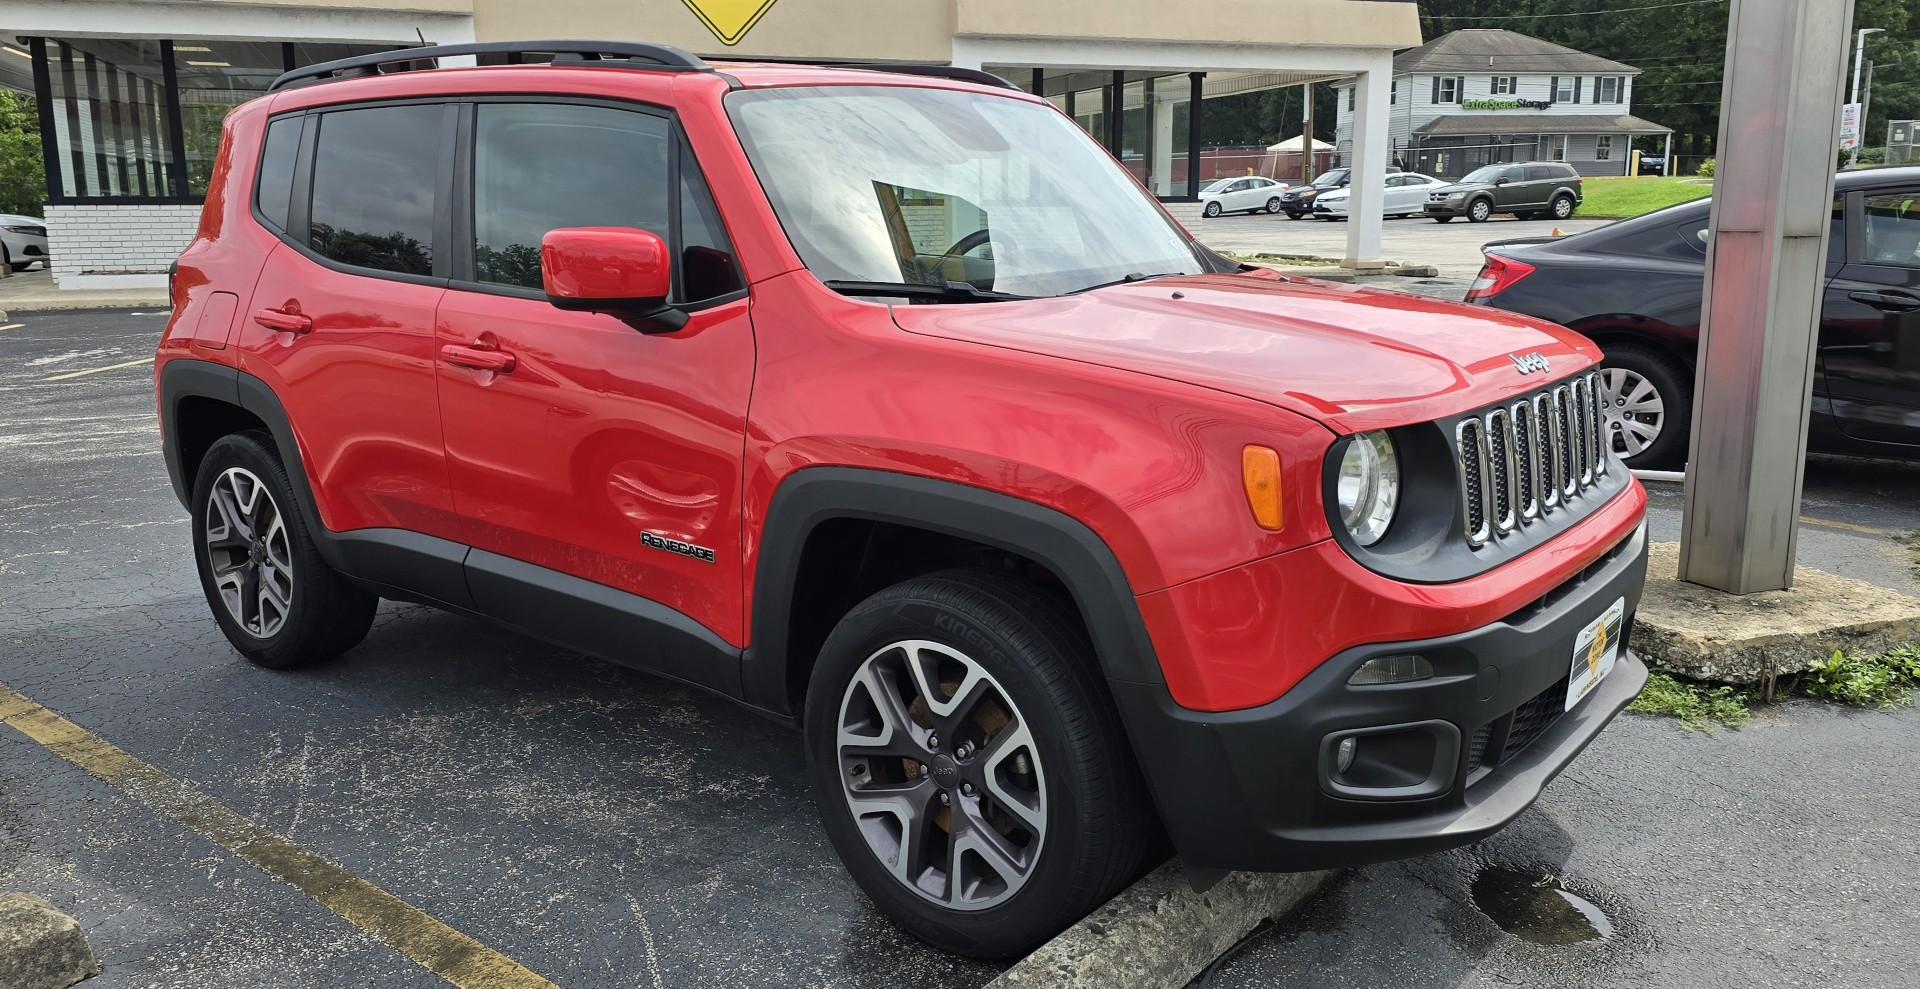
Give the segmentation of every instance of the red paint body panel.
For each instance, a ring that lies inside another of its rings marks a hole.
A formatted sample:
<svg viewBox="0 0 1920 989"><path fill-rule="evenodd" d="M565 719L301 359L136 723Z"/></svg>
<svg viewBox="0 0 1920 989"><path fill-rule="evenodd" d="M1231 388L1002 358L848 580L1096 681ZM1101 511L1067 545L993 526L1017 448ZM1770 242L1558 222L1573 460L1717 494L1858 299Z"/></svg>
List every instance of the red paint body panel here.
<svg viewBox="0 0 1920 989"><path fill-rule="evenodd" d="M767 512L783 481L813 466L859 467L954 481L1043 505L1080 520L1111 548L1135 594L1175 701L1208 712L1248 707L1276 699L1337 651L1358 644L1449 633L1499 620L1564 581L1640 522L1646 498L1637 485L1548 545L1499 569L1450 585L1405 585L1364 570L1333 541L1321 495L1327 450L1339 434L1421 422L1488 405L1595 363L1600 353L1577 335L1521 316L1260 273L1160 279L1041 301L894 307L831 292L801 266L724 112L728 75L528 66L412 72L289 89L232 112L198 235L181 259L160 365L181 356L226 362L264 380L285 405L327 529L410 528L653 599L692 618L732 645L746 647ZM673 109L711 189L752 296L697 312L682 331L648 336L607 315L560 311L542 300L350 274L315 262L258 224L246 203L268 114L347 102L494 94L638 101ZM961 82L792 66L722 66L741 85L910 85L1036 98ZM1273 533L1253 523L1241 478L1241 450L1252 443L1280 452L1285 526ZM213 348L206 316L215 290L238 296L228 347ZM713 548L714 564L642 548L641 531ZM310 333L262 326L251 317L262 308L309 317ZM1506 355L1536 350L1549 360L1550 375L1522 375Z"/></svg>

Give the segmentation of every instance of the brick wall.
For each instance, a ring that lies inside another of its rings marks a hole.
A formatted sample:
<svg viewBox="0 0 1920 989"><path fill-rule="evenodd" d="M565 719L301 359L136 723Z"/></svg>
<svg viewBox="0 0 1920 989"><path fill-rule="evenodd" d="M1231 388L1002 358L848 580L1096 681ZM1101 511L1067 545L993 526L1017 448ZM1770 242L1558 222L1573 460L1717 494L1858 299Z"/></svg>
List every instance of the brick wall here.
<svg viewBox="0 0 1920 989"><path fill-rule="evenodd" d="M192 239L199 222L201 207L197 204L134 205L49 205L45 209L53 276L58 287L153 284L163 284L167 268Z"/></svg>

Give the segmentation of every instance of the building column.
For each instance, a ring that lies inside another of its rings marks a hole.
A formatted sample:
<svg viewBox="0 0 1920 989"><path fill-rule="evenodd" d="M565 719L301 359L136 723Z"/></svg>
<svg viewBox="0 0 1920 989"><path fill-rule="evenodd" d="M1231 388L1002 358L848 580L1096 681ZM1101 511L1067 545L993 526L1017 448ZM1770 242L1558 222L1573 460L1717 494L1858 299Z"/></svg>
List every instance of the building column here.
<svg viewBox="0 0 1920 989"><path fill-rule="evenodd" d="M1173 180L1174 109L1176 105L1171 96L1156 93L1152 103L1152 154L1150 168L1155 186L1151 191L1158 195L1181 195L1181 191L1175 187Z"/></svg>
<svg viewBox="0 0 1920 989"><path fill-rule="evenodd" d="M1375 64L1355 77L1352 155L1347 165L1352 170L1349 192L1346 252L1342 266L1364 269L1385 267L1380 244L1388 145L1388 90L1391 73L1390 59L1382 56Z"/></svg>
<svg viewBox="0 0 1920 989"><path fill-rule="evenodd" d="M1724 71L1719 137L1700 339L1679 568L1681 579L1737 594L1789 588L1795 569L1795 546L1834 183L1834 159L1853 0L1732 0Z"/></svg>

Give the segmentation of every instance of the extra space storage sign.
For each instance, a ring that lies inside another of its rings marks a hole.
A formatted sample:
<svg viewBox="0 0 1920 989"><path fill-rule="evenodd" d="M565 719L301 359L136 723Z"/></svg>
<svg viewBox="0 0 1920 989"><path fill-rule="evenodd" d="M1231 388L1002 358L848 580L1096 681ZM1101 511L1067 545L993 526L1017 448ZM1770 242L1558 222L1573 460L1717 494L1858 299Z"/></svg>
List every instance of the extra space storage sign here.
<svg viewBox="0 0 1920 989"><path fill-rule="evenodd" d="M774 4L777 0L682 0L723 45L736 45Z"/></svg>

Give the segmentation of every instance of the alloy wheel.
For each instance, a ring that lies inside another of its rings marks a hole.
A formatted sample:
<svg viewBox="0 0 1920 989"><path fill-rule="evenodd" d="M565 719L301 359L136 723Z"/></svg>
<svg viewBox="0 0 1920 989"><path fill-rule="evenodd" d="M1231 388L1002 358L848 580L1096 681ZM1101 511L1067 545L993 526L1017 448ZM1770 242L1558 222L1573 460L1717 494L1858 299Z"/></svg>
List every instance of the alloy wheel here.
<svg viewBox="0 0 1920 989"><path fill-rule="evenodd" d="M1017 893L1033 874L1043 846L1048 817L1044 773L1030 727L1002 685L986 669L959 650L928 640L904 640L882 647L861 664L842 695L835 748L844 795L857 828L874 855L900 882L925 899L952 910L973 911L991 908Z"/></svg>
<svg viewBox="0 0 1920 989"><path fill-rule="evenodd" d="M1658 440L1666 421L1666 412L1663 399L1652 383L1633 371L1616 367L1605 367L1600 372L1602 413L1613 450L1626 461L1638 456Z"/></svg>
<svg viewBox="0 0 1920 989"><path fill-rule="evenodd" d="M1552 212L1556 219L1565 219L1571 216L1573 209L1571 200L1563 196L1555 199Z"/></svg>
<svg viewBox="0 0 1920 989"><path fill-rule="evenodd" d="M289 539L281 510L257 475L242 467L231 467L221 473L212 486L206 509L205 543L215 588L229 614L246 632L258 638L272 638L286 622L294 598L294 578Z"/></svg>

